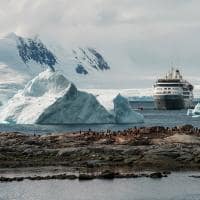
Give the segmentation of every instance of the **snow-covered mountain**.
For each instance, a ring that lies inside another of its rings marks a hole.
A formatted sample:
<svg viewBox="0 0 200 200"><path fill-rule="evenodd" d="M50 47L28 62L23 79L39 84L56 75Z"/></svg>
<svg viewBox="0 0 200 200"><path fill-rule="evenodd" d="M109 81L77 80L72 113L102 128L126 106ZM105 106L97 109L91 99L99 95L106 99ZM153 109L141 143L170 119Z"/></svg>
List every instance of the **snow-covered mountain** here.
<svg viewBox="0 0 200 200"><path fill-rule="evenodd" d="M98 51L93 48L68 48L57 45L44 44L39 38L25 38L18 36L14 33L12 33L0 39L0 102L4 102L11 97L30 80L42 71L49 68L53 71L57 70L60 71L69 78L69 79L80 87L84 88L91 88L99 84L100 86L103 79L105 73L110 70L109 64L105 61L103 57Z"/></svg>
<svg viewBox="0 0 200 200"><path fill-rule="evenodd" d="M49 69L41 73L30 81L27 84L24 89L19 91L15 96L11 98L0 113L0 121L2 122L22 124L31 124L35 123L42 124L70 124L113 123L134 123L143 122L143 117L142 115L131 110L131 108L128 103L127 99L119 95L113 100L113 110L108 110L97 100L95 96L89 93L78 90L74 84L70 82L58 71L55 72Z"/></svg>

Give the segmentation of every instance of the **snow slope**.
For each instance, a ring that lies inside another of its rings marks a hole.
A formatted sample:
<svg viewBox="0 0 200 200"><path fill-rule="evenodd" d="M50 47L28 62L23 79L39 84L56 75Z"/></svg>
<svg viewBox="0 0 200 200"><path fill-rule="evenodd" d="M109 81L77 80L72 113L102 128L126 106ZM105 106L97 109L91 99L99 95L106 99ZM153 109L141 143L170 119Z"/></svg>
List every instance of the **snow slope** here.
<svg viewBox="0 0 200 200"><path fill-rule="evenodd" d="M52 46L44 43L39 39L37 37L33 38L25 38L18 36L14 33L11 33L6 36L0 39L0 101L5 102L15 94L16 94L18 90L24 88L25 84L41 72L49 68L54 71L54 70L58 70L68 77L73 82L80 87L92 87L95 85L101 85L102 79L104 75L110 68L108 64L104 59L100 53L93 48L75 48L71 49L70 47L64 48L61 46L56 44Z"/></svg>
<svg viewBox="0 0 200 200"><path fill-rule="evenodd" d="M78 90L74 84L70 82L59 72L50 70L46 70L37 76L26 85L24 89L18 92L14 97L10 99L8 103L0 113L0 121L3 122L23 124L31 124L35 123L42 124L73 124L114 123L130 123L143 122L143 117L139 114L131 110L126 99L120 96L116 97L114 101L114 110L112 112L101 105L94 95Z"/></svg>

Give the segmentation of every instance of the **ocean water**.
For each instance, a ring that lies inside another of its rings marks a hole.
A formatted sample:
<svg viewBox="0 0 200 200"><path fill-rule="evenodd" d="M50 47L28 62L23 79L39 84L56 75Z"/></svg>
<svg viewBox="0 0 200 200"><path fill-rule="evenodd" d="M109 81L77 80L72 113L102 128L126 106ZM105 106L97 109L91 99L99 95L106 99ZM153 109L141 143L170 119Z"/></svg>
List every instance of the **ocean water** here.
<svg viewBox="0 0 200 200"><path fill-rule="evenodd" d="M190 172L188 173L173 173L167 178L157 180L148 178L128 179L100 180L81 181L75 180L56 180L34 181L29 181L5 183L0 183L0 200L200 200L200 192L199 188L200 184L200 178L193 178L188 176L193 174L200 175L200 173L194 172Z"/></svg>
<svg viewBox="0 0 200 200"><path fill-rule="evenodd" d="M15 131L27 133L41 134L54 133L60 132L60 133L73 131L86 130L90 129L98 131L109 129L116 130L121 130L136 126L166 126L170 127L188 124L190 124L196 127L200 127L200 118L193 118L190 116L186 116L187 110L155 110L152 102L136 102L132 104L133 108L143 107L145 109L143 110L136 110L145 116L145 122L141 124L104 124L82 125L84 124L74 125L16 125L0 124L0 131Z"/></svg>

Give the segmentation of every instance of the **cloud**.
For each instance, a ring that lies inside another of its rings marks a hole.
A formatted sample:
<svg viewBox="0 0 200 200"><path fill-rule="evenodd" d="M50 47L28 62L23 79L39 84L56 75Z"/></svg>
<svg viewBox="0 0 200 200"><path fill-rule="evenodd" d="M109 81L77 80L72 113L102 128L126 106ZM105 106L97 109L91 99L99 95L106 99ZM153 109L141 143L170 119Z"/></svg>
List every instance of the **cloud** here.
<svg viewBox="0 0 200 200"><path fill-rule="evenodd" d="M142 78L146 79L148 84L146 77L152 76L153 77L157 74L162 74L168 69L171 62L182 66L186 74L191 77L200 72L199 65L200 67L199 50L200 42L199 38L200 32L200 14L199 9L200 5L200 1L196 0L98 0L36 0L32 1L26 0L0 0L0 35L10 32L15 32L20 35L29 36L38 34L43 38L50 41L55 40L66 45L73 43L80 45L94 46L105 54L105 55L117 73L123 68L125 69L128 82L126 83L131 84L131 79L140 80L140 84L145 85L145 81L141 83Z"/></svg>

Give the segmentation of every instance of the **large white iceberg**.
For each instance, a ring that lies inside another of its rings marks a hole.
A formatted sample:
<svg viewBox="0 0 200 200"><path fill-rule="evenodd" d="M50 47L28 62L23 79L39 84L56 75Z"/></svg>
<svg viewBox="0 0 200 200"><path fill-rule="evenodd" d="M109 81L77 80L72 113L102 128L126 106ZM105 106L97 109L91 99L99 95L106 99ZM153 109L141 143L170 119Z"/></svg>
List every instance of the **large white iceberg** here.
<svg viewBox="0 0 200 200"><path fill-rule="evenodd" d="M20 91L12 98L9 101L0 114L0 121L4 122L22 124L35 124L33 123L42 124L83 124L106 123L132 123L143 122L143 116L131 110L126 99L121 96L117 96L114 101L114 109L112 112L101 105L94 95L78 90L74 84L70 82L59 72L54 72L50 70L46 70L37 76L26 85L24 89Z"/></svg>

